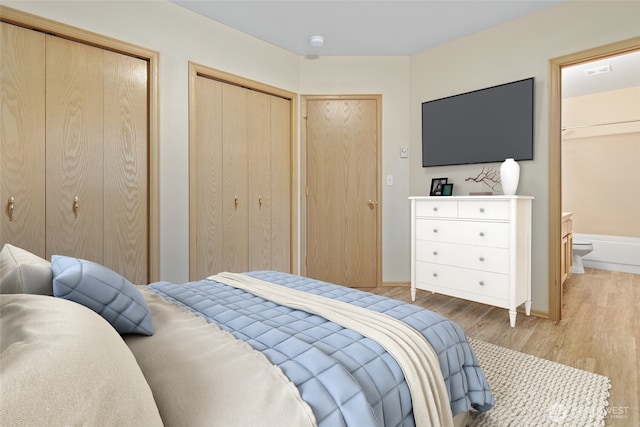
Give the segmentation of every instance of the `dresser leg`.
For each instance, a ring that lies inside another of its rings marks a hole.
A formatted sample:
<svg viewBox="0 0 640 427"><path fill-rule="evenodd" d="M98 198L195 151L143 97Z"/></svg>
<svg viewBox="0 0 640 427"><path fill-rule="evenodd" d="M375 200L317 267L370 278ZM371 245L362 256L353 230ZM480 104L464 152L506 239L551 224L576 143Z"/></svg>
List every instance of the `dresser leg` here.
<svg viewBox="0 0 640 427"><path fill-rule="evenodd" d="M412 302L415 302L416 296L416 289L417 288L413 287L411 289L411 298Z"/></svg>
<svg viewBox="0 0 640 427"><path fill-rule="evenodd" d="M509 310L510 322L510 326L515 328L517 311L513 310Z"/></svg>
<svg viewBox="0 0 640 427"><path fill-rule="evenodd" d="M532 304L530 300L529 301L525 301L525 312L527 316L529 316L531 312L531 306Z"/></svg>

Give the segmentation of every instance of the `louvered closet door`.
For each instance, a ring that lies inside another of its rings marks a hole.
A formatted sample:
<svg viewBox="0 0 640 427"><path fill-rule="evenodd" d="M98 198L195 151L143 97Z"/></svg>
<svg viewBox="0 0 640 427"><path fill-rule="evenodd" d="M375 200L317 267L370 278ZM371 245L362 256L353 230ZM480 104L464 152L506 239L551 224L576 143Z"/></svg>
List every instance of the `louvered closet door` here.
<svg viewBox="0 0 640 427"><path fill-rule="evenodd" d="M223 215L223 269L227 271L242 272L248 270L248 188L247 177L248 159L247 155L248 121L248 90L234 85L223 84L223 112L222 116L223 130L223 201L222 205Z"/></svg>
<svg viewBox="0 0 640 427"><path fill-rule="evenodd" d="M46 62L47 73L46 78L46 190L47 258L55 254L75 256L102 263L104 255L104 246L103 149L103 57L102 50L79 43L47 35Z"/></svg>
<svg viewBox="0 0 640 427"><path fill-rule="evenodd" d="M148 175L147 80L147 62L138 58L103 50L104 132L104 264L123 275L136 284L147 284L149 243L148 229L149 195Z"/></svg>
<svg viewBox="0 0 640 427"><path fill-rule="evenodd" d="M45 210L44 203L45 181L45 38L43 34L6 23L0 23L1 32L0 83L1 104L0 117L0 202L2 209L0 223L0 249L6 242L22 248L45 258Z"/></svg>
<svg viewBox="0 0 640 427"><path fill-rule="evenodd" d="M198 76L195 81L195 115L194 124L196 160L190 167L196 169L192 173L191 191L195 193L197 200L192 214L195 220L195 226L196 232L191 234L191 238L195 240L195 253L190 254L190 275L193 280L204 278L216 273L223 271L223 225L222 216L223 194L222 115L222 91L223 83L209 78Z"/></svg>

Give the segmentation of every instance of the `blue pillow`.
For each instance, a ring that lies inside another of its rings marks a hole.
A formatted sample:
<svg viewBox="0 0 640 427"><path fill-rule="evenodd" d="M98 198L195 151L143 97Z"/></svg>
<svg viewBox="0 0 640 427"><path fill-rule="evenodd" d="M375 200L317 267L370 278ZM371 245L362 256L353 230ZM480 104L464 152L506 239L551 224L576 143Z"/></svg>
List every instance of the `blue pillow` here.
<svg viewBox="0 0 640 427"><path fill-rule="evenodd" d="M126 279L108 268L99 264L86 260L64 256L52 255L53 289L54 296L73 301L89 308L101 315L121 334L134 333L144 335L153 335L154 330L150 312L143 296L137 288Z"/></svg>

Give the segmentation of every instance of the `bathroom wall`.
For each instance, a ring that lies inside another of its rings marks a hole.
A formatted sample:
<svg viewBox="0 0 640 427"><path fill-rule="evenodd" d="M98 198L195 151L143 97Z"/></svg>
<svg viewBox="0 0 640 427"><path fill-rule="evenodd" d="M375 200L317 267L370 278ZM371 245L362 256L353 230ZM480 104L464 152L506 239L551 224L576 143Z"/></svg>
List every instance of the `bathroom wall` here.
<svg viewBox="0 0 640 427"><path fill-rule="evenodd" d="M565 99L562 103L562 124L564 129L562 143L562 210L573 212L573 225L574 233L617 236L640 237L640 179L637 166L640 159L640 86ZM610 123L632 121L632 123L604 125ZM589 125L583 128L571 127Z"/></svg>

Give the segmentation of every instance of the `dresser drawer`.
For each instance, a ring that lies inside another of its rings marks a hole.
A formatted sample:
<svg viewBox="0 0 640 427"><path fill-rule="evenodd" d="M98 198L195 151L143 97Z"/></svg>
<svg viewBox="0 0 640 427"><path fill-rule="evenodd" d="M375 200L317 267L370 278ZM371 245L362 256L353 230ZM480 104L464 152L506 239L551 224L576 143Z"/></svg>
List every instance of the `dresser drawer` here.
<svg viewBox="0 0 640 427"><path fill-rule="evenodd" d="M457 217L458 211L458 202L442 199L444 200L417 200L415 203L416 217L433 217L437 218L442 217L454 218Z"/></svg>
<svg viewBox="0 0 640 427"><path fill-rule="evenodd" d="M474 296L478 296L507 302L509 295L509 281L507 275L495 273L478 271L456 267L423 262L416 262L416 279L418 288L447 294L447 291L458 296L462 296L467 293L469 299L474 299Z"/></svg>
<svg viewBox="0 0 640 427"><path fill-rule="evenodd" d="M465 203L460 203L458 210L458 214L459 218L472 219L504 220L508 220L510 215L510 205L509 201L495 201L480 200L476 201L469 201Z"/></svg>
<svg viewBox="0 0 640 427"><path fill-rule="evenodd" d="M416 223L415 236L417 240L424 240L485 246L504 248L509 248L509 223L499 222L465 221L428 219L416 219Z"/></svg>
<svg viewBox="0 0 640 427"><path fill-rule="evenodd" d="M509 249L466 245L428 241L418 241L416 244L416 260L446 265L505 274L509 273Z"/></svg>

